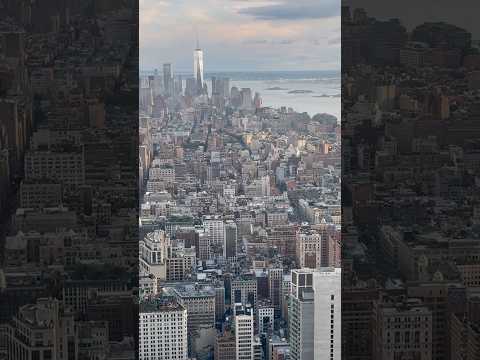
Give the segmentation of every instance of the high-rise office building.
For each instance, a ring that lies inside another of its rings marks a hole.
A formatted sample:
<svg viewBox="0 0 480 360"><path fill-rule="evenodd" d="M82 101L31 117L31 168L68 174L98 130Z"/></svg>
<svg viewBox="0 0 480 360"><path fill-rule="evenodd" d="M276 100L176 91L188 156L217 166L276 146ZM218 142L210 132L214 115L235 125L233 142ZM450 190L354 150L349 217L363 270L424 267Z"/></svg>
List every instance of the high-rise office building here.
<svg viewBox="0 0 480 360"><path fill-rule="evenodd" d="M292 270L292 277L289 312L289 322L290 336L289 341L292 360L341 360L341 330L340 326L341 316L341 305L340 301L341 289L341 268L321 268L319 269L306 269Z"/></svg>
<svg viewBox="0 0 480 360"><path fill-rule="evenodd" d="M222 98L229 98L230 96L230 89L229 87L230 83L230 79L228 78L221 78L213 76L211 79L211 83L212 95L217 95Z"/></svg>
<svg viewBox="0 0 480 360"><path fill-rule="evenodd" d="M179 95L183 94L183 80L181 75L176 75L174 78L174 93L175 95Z"/></svg>
<svg viewBox="0 0 480 360"><path fill-rule="evenodd" d="M232 304L239 303L246 305L255 306L257 298L257 279L253 276L249 274L246 274L235 278L231 281L231 300Z"/></svg>
<svg viewBox="0 0 480 360"><path fill-rule="evenodd" d="M197 93L200 94L202 93L204 86L204 74L203 65L204 67L203 58L203 50L199 48L198 40L197 43L197 47L194 51L194 74L196 82L197 89Z"/></svg>
<svg viewBox="0 0 480 360"><path fill-rule="evenodd" d="M140 304L139 319L139 360L151 359L174 360L185 360L188 358L187 335L187 310L184 306L180 305L176 299L172 297L164 297L146 300Z"/></svg>
<svg viewBox="0 0 480 360"><path fill-rule="evenodd" d="M221 79L217 79L217 77L213 76L212 75L211 82L211 88L212 96L219 93L219 91L218 87L221 81Z"/></svg>
<svg viewBox="0 0 480 360"><path fill-rule="evenodd" d="M153 81L150 85L152 88L152 92L154 97L161 95L161 94L164 89L163 77L159 72L157 68L156 70L155 68L153 77Z"/></svg>
<svg viewBox="0 0 480 360"><path fill-rule="evenodd" d="M284 274L283 277L282 283L281 304L281 318L287 320L288 318L289 296L291 289L291 273L287 274Z"/></svg>
<svg viewBox="0 0 480 360"><path fill-rule="evenodd" d="M224 78L222 82L223 84L222 89L223 87L223 95L225 98L229 98L230 96L230 79L228 78Z"/></svg>
<svg viewBox="0 0 480 360"><path fill-rule="evenodd" d="M186 79L185 90L185 96L194 97L196 93L196 80L193 76L192 78L188 78Z"/></svg>
<svg viewBox="0 0 480 360"><path fill-rule="evenodd" d="M254 98L254 100L253 100L255 108L257 109L262 107L262 99L260 93L256 92Z"/></svg>
<svg viewBox="0 0 480 360"><path fill-rule="evenodd" d="M247 110L252 108L252 93L250 88L242 88L240 93L241 95L241 106L242 108Z"/></svg>
<svg viewBox="0 0 480 360"><path fill-rule="evenodd" d="M210 249L216 254L224 254L225 248L225 224L223 220L220 216L206 216L203 222L205 229L208 232Z"/></svg>
<svg viewBox="0 0 480 360"><path fill-rule="evenodd" d="M163 72L164 88L165 94L166 96L170 96L172 95L173 85L173 79L172 66L170 63L167 63L163 64Z"/></svg>
<svg viewBox="0 0 480 360"><path fill-rule="evenodd" d="M291 291L289 297L288 326L290 331L289 340L291 355L292 360L314 360L314 326L315 324L314 309L313 274L311 270L306 269L302 270L292 270L292 276Z"/></svg>
<svg viewBox="0 0 480 360"><path fill-rule="evenodd" d="M139 243L139 269L147 274L150 274L159 280L166 280L166 273L167 271L166 264L168 249L171 244L170 237L162 230L158 230L147 234Z"/></svg>
<svg viewBox="0 0 480 360"><path fill-rule="evenodd" d="M202 228L203 229L197 230L198 238L198 252L199 254L198 259L201 260L208 260L212 257L212 252L210 246L210 240L209 233Z"/></svg>
<svg viewBox="0 0 480 360"><path fill-rule="evenodd" d="M272 268L268 270L268 279L269 287L268 285L269 297L272 305L275 309L275 311L279 313L281 309L282 284L283 282L283 268Z"/></svg>
<svg viewBox="0 0 480 360"><path fill-rule="evenodd" d="M231 105L234 107L238 107L241 105L242 99L240 91L236 86L231 87L230 96Z"/></svg>
<svg viewBox="0 0 480 360"><path fill-rule="evenodd" d="M179 303L186 308L188 315L187 329L188 339L188 350L190 355L199 353L204 351L204 346L211 347L213 351L214 343L216 308L217 296L216 290L211 284L200 284L183 282L168 284L164 289L164 293L176 298Z"/></svg>
<svg viewBox="0 0 480 360"><path fill-rule="evenodd" d="M297 250L297 259L298 263L301 268L309 268L313 269L321 267L322 253L321 255L322 247L322 238L320 233L316 230L308 226L302 226L299 230L297 234L296 244Z"/></svg>
<svg viewBox="0 0 480 360"><path fill-rule="evenodd" d="M259 303L256 310L256 314L257 328L258 334L265 334L269 335L273 333L274 319L274 309L272 305L271 305L269 301L264 301L266 302Z"/></svg>
<svg viewBox="0 0 480 360"><path fill-rule="evenodd" d="M218 281L212 284L215 291L215 318L216 322L222 322L224 317L225 311L225 286L223 281Z"/></svg>
<svg viewBox="0 0 480 360"><path fill-rule="evenodd" d="M237 226L235 222L231 220L227 220L225 224L225 238L224 255L226 259L232 258L236 257L237 249L237 239L238 237Z"/></svg>
<svg viewBox="0 0 480 360"><path fill-rule="evenodd" d="M237 304L234 311L235 315L234 319L235 333L236 355L236 360L254 360L254 321L253 312L252 308Z"/></svg>
<svg viewBox="0 0 480 360"><path fill-rule="evenodd" d="M210 286L201 286L189 283L180 283L174 286L164 288L165 293L169 294L177 299L179 303L187 309L189 315L188 322L188 330L189 334L192 334L203 326L209 326L214 327L215 323L215 306L216 296L215 289Z"/></svg>
<svg viewBox="0 0 480 360"><path fill-rule="evenodd" d="M314 309L315 322L314 327L314 355L315 360L341 360L341 303L340 299L341 295L341 268L321 268L313 271Z"/></svg>

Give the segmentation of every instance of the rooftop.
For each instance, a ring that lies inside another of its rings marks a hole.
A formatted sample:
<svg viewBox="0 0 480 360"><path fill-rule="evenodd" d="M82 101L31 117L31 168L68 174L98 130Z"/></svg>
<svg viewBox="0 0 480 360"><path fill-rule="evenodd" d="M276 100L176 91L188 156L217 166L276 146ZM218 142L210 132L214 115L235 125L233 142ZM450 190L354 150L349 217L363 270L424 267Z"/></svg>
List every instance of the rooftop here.
<svg viewBox="0 0 480 360"><path fill-rule="evenodd" d="M168 296L163 296L159 297L143 299L140 303L140 308L139 312L141 313L164 312L181 311L185 308L180 304L178 302L174 297Z"/></svg>

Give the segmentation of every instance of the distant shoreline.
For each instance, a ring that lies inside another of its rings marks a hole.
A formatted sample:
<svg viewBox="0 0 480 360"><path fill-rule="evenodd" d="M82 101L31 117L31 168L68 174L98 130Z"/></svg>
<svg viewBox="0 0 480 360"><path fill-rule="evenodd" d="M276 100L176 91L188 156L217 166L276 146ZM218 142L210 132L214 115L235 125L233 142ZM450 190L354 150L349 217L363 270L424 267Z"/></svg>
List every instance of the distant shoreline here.
<svg viewBox="0 0 480 360"><path fill-rule="evenodd" d="M310 90L294 90L287 92L290 94L307 94L314 93L314 91Z"/></svg>
<svg viewBox="0 0 480 360"><path fill-rule="evenodd" d="M311 79L309 80L322 79L341 79L341 72L334 70L331 71L324 70L320 71L214 71L205 72L205 80L209 80L213 77L227 77L233 80L290 80ZM175 71L174 73L184 78L193 77L193 73L189 72ZM138 72L140 76L152 75L155 70L142 70ZM158 73L162 74L161 66L159 66Z"/></svg>
<svg viewBox="0 0 480 360"><path fill-rule="evenodd" d="M273 87L267 88L264 90L273 91L284 91L288 90L287 88L283 88L276 86L278 87Z"/></svg>

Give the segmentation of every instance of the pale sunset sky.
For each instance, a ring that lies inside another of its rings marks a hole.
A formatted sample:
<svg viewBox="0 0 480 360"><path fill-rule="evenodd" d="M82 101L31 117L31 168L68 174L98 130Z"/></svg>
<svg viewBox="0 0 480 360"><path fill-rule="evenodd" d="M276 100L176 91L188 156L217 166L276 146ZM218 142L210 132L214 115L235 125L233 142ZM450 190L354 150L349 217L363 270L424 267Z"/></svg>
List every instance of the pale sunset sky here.
<svg viewBox="0 0 480 360"><path fill-rule="evenodd" d="M196 33L198 32L200 45L204 52L205 71L324 70L339 70L341 66L340 61L340 43L341 33L340 0L144 0L140 0L140 68L144 70L161 69L162 63L171 62L177 72L193 71L193 50L196 45Z"/></svg>

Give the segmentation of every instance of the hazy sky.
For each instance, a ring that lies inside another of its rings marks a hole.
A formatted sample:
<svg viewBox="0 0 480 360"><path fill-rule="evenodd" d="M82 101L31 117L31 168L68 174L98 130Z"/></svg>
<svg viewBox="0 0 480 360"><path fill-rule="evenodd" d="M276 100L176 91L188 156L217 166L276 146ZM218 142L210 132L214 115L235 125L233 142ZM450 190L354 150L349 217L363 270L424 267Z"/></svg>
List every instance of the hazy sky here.
<svg viewBox="0 0 480 360"><path fill-rule="evenodd" d="M408 0L396 1L374 0L343 0L341 4L350 6L353 8L362 7L367 10L368 15L381 19L399 18L406 27L410 29L419 24L427 21L431 22L442 21L450 23L466 29L471 32L473 40L480 39L480 23L479 18L480 0Z"/></svg>
<svg viewBox="0 0 480 360"><path fill-rule="evenodd" d="M172 62L176 71L193 71L193 50L196 45L196 32L198 31L201 46L204 51L205 71L300 70L340 70L340 39L341 35L340 0L140 0L140 65L142 70L160 69L163 62Z"/></svg>

